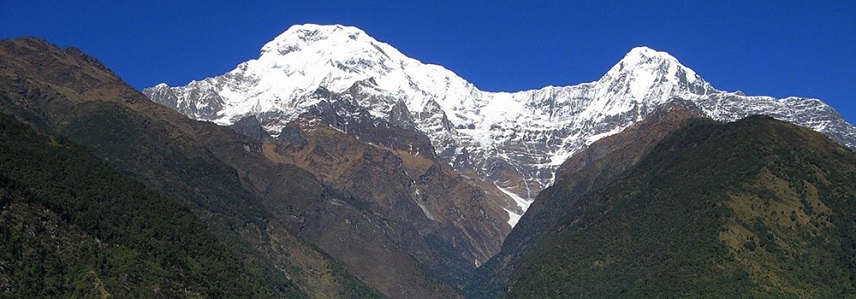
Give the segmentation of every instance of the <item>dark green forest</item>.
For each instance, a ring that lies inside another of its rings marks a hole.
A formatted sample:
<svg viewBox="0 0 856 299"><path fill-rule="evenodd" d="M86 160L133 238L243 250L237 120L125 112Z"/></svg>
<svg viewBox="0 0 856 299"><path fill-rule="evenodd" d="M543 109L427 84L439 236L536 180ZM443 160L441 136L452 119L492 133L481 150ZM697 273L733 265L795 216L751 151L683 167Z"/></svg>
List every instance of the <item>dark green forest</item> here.
<svg viewBox="0 0 856 299"><path fill-rule="evenodd" d="M66 296L93 297L108 294L119 297L190 296L213 297L275 297L265 282L254 279L254 275L208 229L189 209L164 196L146 189L139 183L125 177L82 148L66 140L41 133L7 115L0 115L0 231L0 291L3 297L25 298ZM296 290L278 290L291 297L301 297Z"/></svg>
<svg viewBox="0 0 856 299"><path fill-rule="evenodd" d="M729 125L705 121L697 122L665 139L637 165L606 186L582 192L561 181L543 193L539 200L579 199L563 211L559 222L542 237L522 251L519 263L508 269L513 272L506 284L493 289L510 298L696 298L839 298L856 297L856 154L817 133L765 117L752 117Z"/></svg>

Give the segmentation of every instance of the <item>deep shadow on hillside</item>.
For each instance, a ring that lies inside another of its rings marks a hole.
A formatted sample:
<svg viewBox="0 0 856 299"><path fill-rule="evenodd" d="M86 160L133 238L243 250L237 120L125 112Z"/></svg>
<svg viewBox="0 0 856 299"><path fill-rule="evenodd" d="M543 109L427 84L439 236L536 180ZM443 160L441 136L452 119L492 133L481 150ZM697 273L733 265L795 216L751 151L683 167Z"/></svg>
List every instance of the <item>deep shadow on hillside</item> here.
<svg viewBox="0 0 856 299"><path fill-rule="evenodd" d="M615 151L579 169L563 174L554 186L543 192L538 199L545 208L527 214L506 242L502 252L481 269L480 277L471 288L472 297L492 298L641 297L849 297L856 293L856 155L821 134L767 117L755 116L734 123L722 124L703 119L686 120L637 159ZM623 135L643 150L647 141L638 135Z"/></svg>

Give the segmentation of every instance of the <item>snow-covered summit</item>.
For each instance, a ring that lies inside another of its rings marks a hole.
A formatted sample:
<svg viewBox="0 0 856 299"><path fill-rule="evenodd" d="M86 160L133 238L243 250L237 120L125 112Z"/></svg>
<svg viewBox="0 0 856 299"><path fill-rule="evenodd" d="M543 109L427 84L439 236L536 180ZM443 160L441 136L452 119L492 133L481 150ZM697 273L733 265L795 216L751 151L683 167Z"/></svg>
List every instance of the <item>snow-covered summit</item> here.
<svg viewBox="0 0 856 299"><path fill-rule="evenodd" d="M357 81L373 78L380 88L397 92L407 93L413 90L410 83L415 80L423 84L430 83L429 77L457 76L438 66L430 66L405 56L396 49L371 37L358 28L339 25L330 26L310 25L295 25L262 47L260 58L248 62L247 70L256 74L265 74L271 85L276 85L282 91L293 92L300 89L312 88L321 85L334 92L343 91ZM438 86L427 86L433 88Z"/></svg>
<svg viewBox="0 0 856 299"><path fill-rule="evenodd" d="M614 85L621 84L627 84L627 93L637 99L642 99L649 93L651 88L660 85L669 85L673 87L686 88L692 85L705 86L704 80L691 69L681 64L676 58L665 52L660 52L647 47L636 47L626 54L624 58L612 67L598 82L602 84ZM692 92L704 90L689 90Z"/></svg>
<svg viewBox="0 0 856 299"><path fill-rule="evenodd" d="M418 130L429 136L438 155L462 172L475 173L491 181L518 201L518 207L508 207L512 214L522 214L537 192L552 183L556 169L568 157L600 138L616 133L642 119L661 105L677 99L691 104L711 117L722 120L732 120L754 114L766 114L817 130L852 148L856 148L856 129L821 101L798 98L776 99L719 91L671 55L645 47L634 48L597 81L576 85L515 92L484 92L446 68L409 58L393 47L373 38L358 28L339 25L294 25L262 47L259 58L242 63L226 74L191 82L182 88L160 84L142 91L153 101L169 106L192 118L230 125L249 115L256 116L267 131L275 136L289 122L326 99L314 95L319 88L341 96L335 98L351 101L377 119L390 120L403 104Z"/></svg>
<svg viewBox="0 0 856 299"><path fill-rule="evenodd" d="M247 115L268 111L280 111L289 115L283 120L288 120L315 103L303 97L320 87L336 93L344 92L356 82L369 80L390 96L405 99L411 111L422 111L430 99L442 98L454 94L462 94L461 99L475 87L447 69L435 65L425 64L404 55L394 48L373 38L358 28L340 25L326 26L306 24L293 26L262 47L259 58L242 63L235 69L221 76L190 82L187 87L177 89L159 85L147 90L158 98L173 104L182 112L196 118L210 120L220 124L230 124ZM373 107L372 112L387 111L395 102L374 103L381 107ZM276 131L285 123L271 124L270 131Z"/></svg>

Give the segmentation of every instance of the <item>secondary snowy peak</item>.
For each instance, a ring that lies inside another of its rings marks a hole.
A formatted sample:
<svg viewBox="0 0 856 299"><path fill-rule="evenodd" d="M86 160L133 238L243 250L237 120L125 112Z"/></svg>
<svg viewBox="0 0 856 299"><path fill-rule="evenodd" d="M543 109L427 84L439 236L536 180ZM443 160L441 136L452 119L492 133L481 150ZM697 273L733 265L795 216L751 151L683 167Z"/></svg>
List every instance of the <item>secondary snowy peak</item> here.
<svg viewBox="0 0 856 299"><path fill-rule="evenodd" d="M607 77L616 77L623 72L630 72L638 77L654 79L658 77L666 76L689 82L702 79L692 70L684 66L674 57L668 53L654 50L644 46L631 49L626 55L607 72Z"/></svg>
<svg viewBox="0 0 856 299"><path fill-rule="evenodd" d="M653 101L659 103L665 102L672 96L683 94L702 95L714 91L710 85L691 69L680 63L676 58L665 52L661 52L645 47L637 47L628 52L623 59L616 64L601 78L597 81L598 85L604 87L595 97L600 98L619 95L623 96L625 101L635 103L646 101Z"/></svg>

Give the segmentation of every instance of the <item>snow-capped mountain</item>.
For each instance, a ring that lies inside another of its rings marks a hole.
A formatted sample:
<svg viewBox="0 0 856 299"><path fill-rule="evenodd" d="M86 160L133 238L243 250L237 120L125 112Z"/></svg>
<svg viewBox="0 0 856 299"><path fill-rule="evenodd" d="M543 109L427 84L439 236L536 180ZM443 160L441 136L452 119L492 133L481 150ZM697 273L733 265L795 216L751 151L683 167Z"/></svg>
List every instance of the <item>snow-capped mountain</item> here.
<svg viewBox="0 0 856 299"><path fill-rule="evenodd" d="M511 93L482 91L451 71L436 65L426 64L406 56L388 44L376 40L357 28L345 26L296 25L262 47L259 58L242 63L226 74L191 82L182 88L161 84L142 91L153 101L169 106L192 118L230 125L249 115L256 116L271 135L278 135L288 122L333 98L318 95L318 89L337 95L336 100L349 101L372 117L394 123L401 123L402 113L407 114L402 129L414 128L429 137L437 155L466 175L479 176L491 181L517 201L517 207L508 207L512 216L521 215L538 192L553 182L556 168L567 158L598 139L618 132L643 118L658 106L673 101L682 101L717 120L730 121L754 114L765 114L819 131L852 149L856 148L856 127L849 124L833 109L819 100L791 97L782 99L716 90L692 70L667 53L644 47L634 48L598 81L571 86L553 87Z"/></svg>

